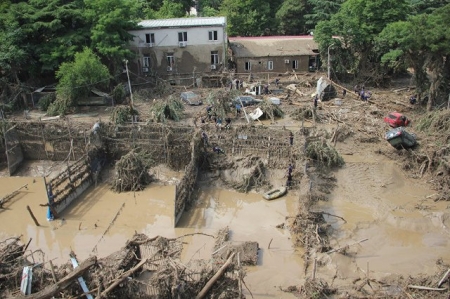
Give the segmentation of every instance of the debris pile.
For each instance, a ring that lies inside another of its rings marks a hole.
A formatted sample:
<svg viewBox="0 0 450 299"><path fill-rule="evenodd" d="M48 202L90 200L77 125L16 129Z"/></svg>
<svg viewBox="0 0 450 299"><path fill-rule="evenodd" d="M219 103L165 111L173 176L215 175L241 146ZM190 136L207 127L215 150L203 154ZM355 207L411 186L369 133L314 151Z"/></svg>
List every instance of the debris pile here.
<svg viewBox="0 0 450 299"><path fill-rule="evenodd" d="M159 101L153 103L152 107L150 108L150 112L154 121L160 123L164 123L168 119L178 121L183 118L183 114L184 108L183 103L177 98L173 96L169 96L168 99Z"/></svg>
<svg viewBox="0 0 450 299"><path fill-rule="evenodd" d="M243 278L245 274L241 267L254 252L237 251L231 246L226 250L227 254L225 260L220 257L213 258L214 262L203 260L194 260L183 264L180 259L183 244L182 237L170 239L159 236L150 238L142 234L135 234L122 249L104 258L98 259L93 255L78 265L73 264L76 257L73 251L70 255L72 262L56 267L46 261L37 263L29 261L24 254L26 246L20 244L20 238L8 239L0 243L0 292L19 298L49 298L56 295L63 298L81 297L83 293L92 293L97 298L228 298L243 298L242 293ZM33 274L28 281L32 285L31 292L26 291L21 294L19 292L23 264L31 266ZM250 258L256 261L256 255ZM76 284L77 280L85 283Z"/></svg>
<svg viewBox="0 0 450 299"><path fill-rule="evenodd" d="M151 156L146 151L139 151L133 150L122 157L115 163L115 175L112 184L112 188L115 192L136 191L142 190L153 180L149 173L149 169L152 164Z"/></svg>
<svg viewBox="0 0 450 299"><path fill-rule="evenodd" d="M307 143L306 152L306 156L309 158L314 160L320 164L329 167L341 166L345 163L343 159L336 150L335 148L330 145L324 140L318 140L320 141L315 141Z"/></svg>

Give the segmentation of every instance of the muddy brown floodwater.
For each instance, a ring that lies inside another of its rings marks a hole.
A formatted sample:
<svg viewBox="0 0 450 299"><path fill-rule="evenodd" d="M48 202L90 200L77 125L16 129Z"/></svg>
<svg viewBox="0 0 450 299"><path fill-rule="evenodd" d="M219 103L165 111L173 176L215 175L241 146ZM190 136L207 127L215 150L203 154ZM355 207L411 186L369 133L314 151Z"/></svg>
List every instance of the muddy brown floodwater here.
<svg viewBox="0 0 450 299"><path fill-rule="evenodd" d="M146 234L151 237L159 235L169 238L189 235L183 238L185 243L181 261L187 263L196 259L210 259L215 239L207 235L215 236L220 229L228 226L231 233L231 242L235 244L248 241L255 241L259 243L260 248L257 266L247 267L246 283L255 297L280 298L295 298L292 294L281 292L277 286L299 285L303 267L302 250L293 247L289 232L275 227L285 221L285 217L295 215L297 198L291 195L275 201L265 201L260 194L253 193L245 194L220 189L208 188L207 184L199 190L199 197L195 207L186 212L180 220L176 229L173 224L175 186L171 184L165 185L151 185L142 192L117 194L111 191L106 183L91 188L72 204L60 215L61 219L50 222L46 221L46 208L39 206L47 201L43 178L13 177L1 177L0 182L0 194L4 196L24 184L28 184L28 190L21 192L0 211L1 238L22 235L22 241L27 242L31 237L30 250L42 249L46 257L35 254L35 259L52 259L55 264L66 263L72 249L81 261L94 254L100 257L104 257L124 246L126 241L136 232ZM37 227L26 210L28 204L41 226Z"/></svg>
<svg viewBox="0 0 450 299"><path fill-rule="evenodd" d="M379 279L391 274L413 275L424 274L434 274L436 262L441 257L445 263L450 263L450 215L447 202L433 202L433 196L436 192L429 189L425 183L408 178L398 165L384 156L370 153L361 154L356 151L354 155L343 155L346 162L344 167L336 172L337 184L327 202L321 202L317 208L344 218L346 222L338 218L329 216L325 218L335 229L331 241L332 248L336 248L368 238L364 243L350 247L349 255L331 254L328 269L321 269L328 275L335 272L338 279L363 277L369 269L371 278Z"/></svg>
<svg viewBox="0 0 450 299"><path fill-rule="evenodd" d="M279 288L302 284L305 278L302 248L294 248L289 231L275 227L285 222L287 216L294 216L297 211L298 196L293 193L273 201L264 201L260 194L252 193L246 194L210 187L207 182L200 182L199 197L194 206L182 216L177 227L173 227L175 183L183 174L158 169L156 175L169 183L163 184L153 184L140 193L113 193L107 183L100 184L95 188L91 188L62 213L62 218L49 223L46 219L46 208L39 206L47 201L43 179L36 177L0 177L0 197L5 196L24 184L28 184L28 189L20 191L0 212L1 238L22 235L22 241L27 242L31 237L30 250L42 249L46 259L53 259L56 264L66 263L72 249L82 261L93 254L104 257L124 246L126 241L136 232L146 234L151 237L159 235L169 238L184 236L183 263L198 259L209 259L213 250L214 238L218 230L228 226L231 233L231 242L237 244L248 241L257 241L260 247L257 266L247 267L246 283L256 298L295 298L292 294L282 292ZM334 229L330 244L335 248L369 238L359 245L351 246L347 255L338 254L322 255L323 262L317 270L317 277L328 279L337 275L333 285L345 288L354 277L360 277L369 269L371 277L378 278L391 274L408 274L432 273L437 259L442 258L445 262L450 263L449 247L450 221L447 202L433 202L434 191L419 181L408 178L394 162L381 155L352 149L352 155L343 155L347 164L336 172L337 184L327 202L320 202L316 208L341 217L346 221L330 216L325 217ZM41 225L37 227L26 210L28 204ZM350 152L344 148L341 152ZM43 258L35 254L36 259Z"/></svg>

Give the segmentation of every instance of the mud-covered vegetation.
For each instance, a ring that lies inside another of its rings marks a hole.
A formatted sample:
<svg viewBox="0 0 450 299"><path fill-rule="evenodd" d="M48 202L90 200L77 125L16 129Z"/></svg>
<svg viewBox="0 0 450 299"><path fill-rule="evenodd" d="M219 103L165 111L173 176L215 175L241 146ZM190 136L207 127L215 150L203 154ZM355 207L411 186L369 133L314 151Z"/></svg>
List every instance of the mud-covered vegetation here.
<svg viewBox="0 0 450 299"><path fill-rule="evenodd" d="M183 104L177 97L173 96L169 96L167 99L154 102L150 109L150 112L153 117L153 120L157 122L162 123L166 122L166 120L171 120L178 121L183 118L183 114L184 108Z"/></svg>
<svg viewBox="0 0 450 299"><path fill-rule="evenodd" d="M344 165L344 160L336 150L336 149L323 140L318 141L313 141L308 143L306 149L306 156L322 165L329 167L335 167Z"/></svg>
<svg viewBox="0 0 450 299"><path fill-rule="evenodd" d="M112 184L112 188L115 192L136 191L143 190L152 180L149 170L154 163L152 157L148 152L139 150L133 150L119 159L115 165L115 175Z"/></svg>

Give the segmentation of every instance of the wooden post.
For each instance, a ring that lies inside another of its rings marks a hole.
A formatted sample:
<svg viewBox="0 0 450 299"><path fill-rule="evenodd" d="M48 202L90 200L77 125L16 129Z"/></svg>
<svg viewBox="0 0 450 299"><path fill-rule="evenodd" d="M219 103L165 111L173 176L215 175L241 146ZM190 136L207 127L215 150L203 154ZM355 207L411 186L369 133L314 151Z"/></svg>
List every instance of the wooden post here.
<svg viewBox="0 0 450 299"><path fill-rule="evenodd" d="M40 225L34 215L29 206L27 204L27 209L30 214L30 215L32 218L36 226L40 226Z"/></svg>
<svg viewBox="0 0 450 299"><path fill-rule="evenodd" d="M70 141L71 139L70 149L72 153L73 160L75 161L76 159L75 154L73 148L73 140L74 140L72 135L71 130L69 119L70 118L67 118L67 122L69 135Z"/></svg>
<svg viewBox="0 0 450 299"><path fill-rule="evenodd" d="M54 270L54 266L53 265L52 260L49 260L50 267L52 276L54 283L57 283L58 281L55 274Z"/></svg>
<svg viewBox="0 0 450 299"><path fill-rule="evenodd" d="M42 138L44 149L46 156L46 157L48 161L49 157L46 147L46 141L44 132L43 127L42 129L43 124L41 120L41 118L39 118L39 126L41 130Z"/></svg>
<svg viewBox="0 0 450 299"><path fill-rule="evenodd" d="M312 280L315 280L316 272L317 262L317 258L315 258L314 261L313 267Z"/></svg>

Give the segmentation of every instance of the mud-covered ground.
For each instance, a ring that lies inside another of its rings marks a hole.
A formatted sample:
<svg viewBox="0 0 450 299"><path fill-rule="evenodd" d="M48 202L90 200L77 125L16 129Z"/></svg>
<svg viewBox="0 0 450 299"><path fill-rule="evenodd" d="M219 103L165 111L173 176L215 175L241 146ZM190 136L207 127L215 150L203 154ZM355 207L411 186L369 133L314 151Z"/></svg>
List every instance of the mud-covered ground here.
<svg viewBox="0 0 450 299"><path fill-rule="evenodd" d="M319 103L316 116L298 120L299 109L312 109L313 105L311 94L315 92L315 82L319 77L318 73L294 76L281 76L281 88L295 82L298 91L286 91L276 96L283 100L281 106L286 116L273 122L267 119L251 125L289 129L295 134L295 142L302 137L301 126L307 127L310 135L323 139L334 146L346 163L341 167L327 170L314 167L314 161L299 161L294 173L300 175L306 162L316 174L311 176L312 186L320 196L318 201L313 203L311 210L322 214L327 225L328 247L313 253L314 261L307 266L301 260L306 254L300 246L290 248L281 236L296 232L289 230L289 218L298 214L299 205L296 201L307 186L299 185L289 191L289 198L272 202L272 207L267 211L267 203L259 202L255 196L265 188L250 191L249 196L238 196L214 173L202 174L199 184L199 201L181 220L181 229L212 233L220 227L231 225L235 242L252 241L255 235L261 243L260 263L270 266L262 273L250 267L248 275L250 289L258 295L273 298L311 297L314 292L320 299L330 295L322 290L335 290L338 297L369 298L374 295L389 298L448 298L448 290L431 291L406 288L408 284L435 288L450 264L450 205L447 200L449 196L441 181L446 172L430 164L440 154L435 148L445 148L446 140L441 141L437 135L423 132L416 127L425 113L423 107L409 104L408 99L414 92L408 78L394 81L391 87L383 89L367 87L373 94L369 102L363 102L352 92L353 86L342 84L350 90L345 97ZM417 135L419 144L415 149L397 151L384 140L384 134L389 128L382 120L390 110L405 113L413 121L408 131ZM66 116L72 121L94 122L98 120L108 121L111 108L81 108L78 114ZM149 233L153 230L167 233L167 237L183 234L168 228L171 224L164 212L150 214L156 221L142 230ZM218 163L233 164L234 168L222 172L222 177L235 180L238 172L242 176L249 165L227 154ZM140 112L142 122L150 118L149 106L160 99L143 96L145 92L136 91L134 105ZM205 113L206 104L198 107L187 106L181 124L193 126L195 117ZM109 224L93 218L79 223L71 211L72 226L82 229L86 226L105 227ZM191 237L191 246L183 255L202 256L203 238ZM277 169L268 170L271 185L284 184L284 164ZM166 169L155 170L162 182L173 183L177 178ZM233 125L247 124L245 117L231 116ZM209 89L194 89L205 98L213 91ZM161 205L163 194L153 199L156 207ZM28 170L40 173L42 167L34 164ZM43 113L31 111L30 118L44 117ZM56 228L64 232L69 227L61 222ZM310 284L309 279L313 277L325 285ZM110 236L111 244L116 244L124 237L114 238ZM279 253L293 248L294 252L287 255ZM106 187L101 185L100 192L106 194ZM268 215L272 209L280 216ZM338 94L342 95L342 88L337 86ZM83 215L87 215L91 207L84 210ZM108 244L99 244L109 251ZM99 193L93 195L102 200ZM294 263L283 261L290 258ZM176 94L183 90L172 90ZM83 246L77 249L83 253ZM448 287L447 281L441 287ZM284 293L280 289L293 292Z"/></svg>

